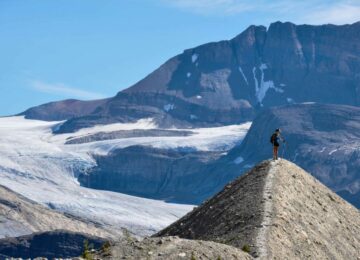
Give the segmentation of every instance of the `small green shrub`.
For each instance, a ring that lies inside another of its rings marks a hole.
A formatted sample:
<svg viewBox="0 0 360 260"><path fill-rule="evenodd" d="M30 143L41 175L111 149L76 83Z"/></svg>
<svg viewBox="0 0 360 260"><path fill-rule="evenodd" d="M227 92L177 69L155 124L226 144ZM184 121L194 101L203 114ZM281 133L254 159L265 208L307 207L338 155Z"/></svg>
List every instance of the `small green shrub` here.
<svg viewBox="0 0 360 260"><path fill-rule="evenodd" d="M191 260L196 260L196 258L194 254L194 252L192 252L191 256Z"/></svg>
<svg viewBox="0 0 360 260"><path fill-rule="evenodd" d="M251 250L249 245L247 244L245 244L242 248L243 251L247 253L250 253Z"/></svg>
<svg viewBox="0 0 360 260"><path fill-rule="evenodd" d="M132 242L134 239L132 236L132 235L128 229L124 228L122 228L122 232L124 236L124 237L128 243Z"/></svg>
<svg viewBox="0 0 360 260"><path fill-rule="evenodd" d="M92 245L89 245L89 241L88 240L84 240L84 250L82 254L82 258L86 259L87 260L93 260L93 257L90 251L91 251L92 247Z"/></svg>
<svg viewBox="0 0 360 260"><path fill-rule="evenodd" d="M101 250L105 255L109 255L110 253L110 251L111 245L109 241L107 241L101 246Z"/></svg>

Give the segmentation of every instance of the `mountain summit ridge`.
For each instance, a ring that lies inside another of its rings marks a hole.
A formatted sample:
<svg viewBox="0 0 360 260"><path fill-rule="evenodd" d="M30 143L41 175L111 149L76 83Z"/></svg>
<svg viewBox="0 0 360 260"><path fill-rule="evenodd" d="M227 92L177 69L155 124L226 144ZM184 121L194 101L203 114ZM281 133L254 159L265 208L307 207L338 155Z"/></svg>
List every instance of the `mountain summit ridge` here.
<svg viewBox="0 0 360 260"><path fill-rule="evenodd" d="M252 255L261 259L302 259L307 258L330 259L356 259L360 252L360 214L358 210L346 202L319 182L313 177L291 162L282 159L276 162L265 161L256 166L250 171L227 185L222 191L176 222L158 233L154 236L178 236L182 238L207 240L227 244L239 248L250 247Z"/></svg>

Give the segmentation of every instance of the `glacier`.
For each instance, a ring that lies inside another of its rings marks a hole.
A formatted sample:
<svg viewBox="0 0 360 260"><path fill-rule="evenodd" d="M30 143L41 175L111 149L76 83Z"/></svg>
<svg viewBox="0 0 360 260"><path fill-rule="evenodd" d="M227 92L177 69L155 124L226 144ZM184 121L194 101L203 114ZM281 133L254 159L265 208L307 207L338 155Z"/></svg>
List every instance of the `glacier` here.
<svg viewBox="0 0 360 260"><path fill-rule="evenodd" d="M125 228L139 236L149 235L163 228L189 212L195 206L178 204L132 196L114 192L96 190L80 186L77 177L79 173L86 173L88 169L97 165L92 155L97 154L105 155L115 149L139 144L162 148L175 149L184 145L205 151L226 151L242 141L251 126L251 122L238 125L208 128L190 129L194 134L187 136L152 137L121 138L113 140L97 141L80 144L64 144L70 138L79 137L101 132L110 132L120 130L145 129L157 129L156 125L151 118L142 119L134 123L119 123L82 129L75 133L54 135L52 131L64 122L48 122L36 120L28 120L21 116L0 118L0 184L34 201L58 211L68 213L100 224L103 228L111 230L121 230Z"/></svg>

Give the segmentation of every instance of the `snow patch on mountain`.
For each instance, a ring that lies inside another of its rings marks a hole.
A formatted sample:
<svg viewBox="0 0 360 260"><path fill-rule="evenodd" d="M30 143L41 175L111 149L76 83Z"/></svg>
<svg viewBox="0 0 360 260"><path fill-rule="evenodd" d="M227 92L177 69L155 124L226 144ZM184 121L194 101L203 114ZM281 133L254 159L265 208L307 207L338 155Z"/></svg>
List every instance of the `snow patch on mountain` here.
<svg viewBox="0 0 360 260"><path fill-rule="evenodd" d="M247 79L240 65L238 68L243 77L243 78L247 85L249 84Z"/></svg>
<svg viewBox="0 0 360 260"><path fill-rule="evenodd" d="M193 64L194 63L197 61L197 60L199 56L198 54L194 53L191 58Z"/></svg>
<svg viewBox="0 0 360 260"><path fill-rule="evenodd" d="M174 109L175 107L175 105L173 104L168 104L164 105L163 109L167 112L169 112L169 111Z"/></svg>
<svg viewBox="0 0 360 260"><path fill-rule="evenodd" d="M243 157L239 156L240 157L237 157L234 161L235 164L240 164L244 161Z"/></svg>
<svg viewBox="0 0 360 260"><path fill-rule="evenodd" d="M293 99L288 97L287 100L287 102L291 104L294 103L295 103Z"/></svg>
<svg viewBox="0 0 360 260"><path fill-rule="evenodd" d="M263 99L265 98L266 94L269 89L273 89L277 92L279 93L283 93L284 91L283 89L279 88L277 88L272 80L265 81L264 78L264 70L268 69L267 65L263 63L259 66L260 74L260 85L256 74L257 69L255 66L253 69L253 74L255 85L255 95L257 99L261 106L262 106Z"/></svg>

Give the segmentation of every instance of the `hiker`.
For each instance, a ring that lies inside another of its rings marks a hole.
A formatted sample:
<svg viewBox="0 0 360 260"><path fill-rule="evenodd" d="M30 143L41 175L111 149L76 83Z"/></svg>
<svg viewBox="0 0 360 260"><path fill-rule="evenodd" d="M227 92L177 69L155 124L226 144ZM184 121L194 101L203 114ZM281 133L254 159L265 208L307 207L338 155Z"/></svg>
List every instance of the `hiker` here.
<svg viewBox="0 0 360 260"><path fill-rule="evenodd" d="M274 133L272 134L270 142L272 143L273 147L273 158L274 160L278 160L278 150L280 145L280 141L283 141L281 142L285 143L285 141L283 137L282 138L280 129L276 129Z"/></svg>

